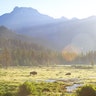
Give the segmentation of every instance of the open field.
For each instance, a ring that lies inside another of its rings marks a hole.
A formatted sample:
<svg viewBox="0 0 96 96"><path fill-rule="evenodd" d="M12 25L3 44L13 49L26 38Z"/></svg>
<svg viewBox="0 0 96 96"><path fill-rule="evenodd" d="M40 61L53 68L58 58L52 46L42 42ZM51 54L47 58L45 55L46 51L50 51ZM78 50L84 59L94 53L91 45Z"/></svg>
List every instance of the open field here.
<svg viewBox="0 0 96 96"><path fill-rule="evenodd" d="M65 79L63 80L70 79L75 79L82 80L83 83L87 83L87 81L90 82L94 82L96 79L96 67L92 68L90 66L88 67L85 66L81 68L77 67L79 68L75 68L71 66L54 66L56 67L52 66L54 67L11 67L7 69L5 69L1 68L0 71L0 83L1 81L12 82L16 82L21 83L27 81L25 80L32 81L40 80L44 81L42 80L55 79ZM33 76L31 75L30 77L30 72L32 71L36 71L37 73L37 75ZM70 71L71 75L66 75L64 74L69 73Z"/></svg>
<svg viewBox="0 0 96 96"><path fill-rule="evenodd" d="M76 67L72 66L55 66L43 67L39 66L41 67L10 67L7 69L5 69L1 68L0 71L0 85L5 86L12 86L9 89L15 91L15 88L19 89L18 88L19 85L24 83L26 81L31 81L35 82L35 81L37 82L42 81L47 82L51 82L55 81L55 80L59 82L59 81L64 83L66 86L76 84L95 84L96 82L96 66L93 67L89 66L74 66ZM31 70L32 71L36 71L37 73L37 75L30 75ZM67 73L71 73L71 75L64 75ZM1 86L0 89L1 91ZM5 89L7 90L7 89L9 88Z"/></svg>

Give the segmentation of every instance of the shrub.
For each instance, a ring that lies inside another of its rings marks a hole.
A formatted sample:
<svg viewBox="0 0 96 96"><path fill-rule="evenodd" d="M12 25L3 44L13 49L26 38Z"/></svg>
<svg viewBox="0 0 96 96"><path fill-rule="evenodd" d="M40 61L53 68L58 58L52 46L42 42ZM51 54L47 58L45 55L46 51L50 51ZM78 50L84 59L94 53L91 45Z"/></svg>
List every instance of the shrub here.
<svg viewBox="0 0 96 96"><path fill-rule="evenodd" d="M18 96L26 96L32 94L36 94L36 88L34 84L30 82L26 82L19 87Z"/></svg>
<svg viewBox="0 0 96 96"><path fill-rule="evenodd" d="M3 96L12 96L14 95L10 92L6 92Z"/></svg>
<svg viewBox="0 0 96 96"><path fill-rule="evenodd" d="M96 96L96 92L92 86L84 86L79 90L77 90L77 96Z"/></svg>
<svg viewBox="0 0 96 96"><path fill-rule="evenodd" d="M47 96L46 94L52 93L51 94L51 95L47 95L49 96L54 96L52 94L55 93L55 96L57 96L56 93L62 92L60 93L65 92L65 85L64 84L53 82L55 83L38 82L32 82L28 81L30 82L26 82L19 86L19 88L17 96Z"/></svg>
<svg viewBox="0 0 96 96"><path fill-rule="evenodd" d="M2 94L4 93L0 91L0 96L4 95Z"/></svg>
<svg viewBox="0 0 96 96"><path fill-rule="evenodd" d="M19 89L18 96L26 96L31 94L31 84L28 82L26 82L20 86L19 85Z"/></svg>

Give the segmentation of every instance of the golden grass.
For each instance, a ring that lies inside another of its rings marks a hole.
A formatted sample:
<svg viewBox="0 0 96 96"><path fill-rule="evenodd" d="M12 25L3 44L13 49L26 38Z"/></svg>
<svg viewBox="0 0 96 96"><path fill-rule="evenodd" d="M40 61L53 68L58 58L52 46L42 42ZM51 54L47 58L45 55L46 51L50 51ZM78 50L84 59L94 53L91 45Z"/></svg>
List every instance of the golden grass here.
<svg viewBox="0 0 96 96"><path fill-rule="evenodd" d="M4 81L7 82L15 82L22 83L28 80L31 81L41 80L56 79L61 79L59 78L66 79L71 79L76 78L77 80L77 78L83 82L86 83L91 82L95 82L96 80L96 67L95 67L91 69L79 69L79 68L77 69L70 66L56 66L52 67L53 66L49 67L11 67L7 69L0 69L0 82ZM33 76L29 74L32 71L37 71L37 75ZM69 72L72 74L70 75L64 75L67 73Z"/></svg>

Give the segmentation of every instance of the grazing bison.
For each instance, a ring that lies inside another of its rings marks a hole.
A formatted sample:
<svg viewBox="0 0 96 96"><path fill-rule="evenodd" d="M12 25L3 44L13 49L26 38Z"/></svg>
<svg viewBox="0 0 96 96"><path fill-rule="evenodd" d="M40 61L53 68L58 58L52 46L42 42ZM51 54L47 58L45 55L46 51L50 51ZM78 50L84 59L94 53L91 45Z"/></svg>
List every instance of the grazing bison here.
<svg viewBox="0 0 96 96"><path fill-rule="evenodd" d="M45 88L41 91L44 92L49 92L51 91L47 88Z"/></svg>
<svg viewBox="0 0 96 96"><path fill-rule="evenodd" d="M64 74L66 75L71 75L70 71L69 73Z"/></svg>
<svg viewBox="0 0 96 96"><path fill-rule="evenodd" d="M37 75L37 72L36 71L32 71L31 73L30 71L30 75Z"/></svg>

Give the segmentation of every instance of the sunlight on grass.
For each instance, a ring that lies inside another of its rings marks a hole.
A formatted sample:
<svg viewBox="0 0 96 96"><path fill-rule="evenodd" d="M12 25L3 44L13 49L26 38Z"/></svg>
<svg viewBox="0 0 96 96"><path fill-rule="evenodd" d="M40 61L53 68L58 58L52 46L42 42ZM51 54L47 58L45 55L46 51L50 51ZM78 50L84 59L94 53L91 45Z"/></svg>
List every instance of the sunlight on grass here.
<svg viewBox="0 0 96 96"><path fill-rule="evenodd" d="M96 77L96 68L90 69L77 69L70 66L71 67L65 66L62 67L31 67L33 68L27 67L18 67L20 68L16 67L11 67L7 69L0 69L0 81L6 81L19 82L23 82L27 80L31 80L33 81L40 80L53 79L57 79L61 78L66 79L77 78L81 79L85 82L86 81L91 81L89 82L94 81L96 80L95 75ZM34 76L30 76L30 72L32 71L36 71L37 73L38 74ZM69 72L72 74L68 76L64 74L68 73Z"/></svg>
<svg viewBox="0 0 96 96"><path fill-rule="evenodd" d="M13 91L16 91L16 88L18 89L18 86L22 84L26 81L35 82L40 82L38 81L43 82L41 81L47 82L51 82L51 80L55 80L59 82L63 82L66 86L76 84L74 83L87 84L95 84L96 80L96 69L95 65L94 68L90 68L90 65L89 67L87 66L82 66L82 68L80 67L81 68L76 68L72 66L51 66L47 67L49 66L41 67L29 67L25 66L27 67L11 67L7 69L5 69L1 68L0 71L0 84L2 84L1 88L3 86L8 86L10 87L7 87L11 90L10 88L11 88L10 86L14 86L12 87L15 88ZM30 71L31 73L32 71L36 71L37 73L37 75L30 75ZM71 75L66 75L66 73L71 73ZM74 96L74 94L73 92L70 96ZM69 94L67 93L66 92L66 96L69 96ZM51 94L56 94L54 93L53 93ZM58 96L60 96L59 94Z"/></svg>

